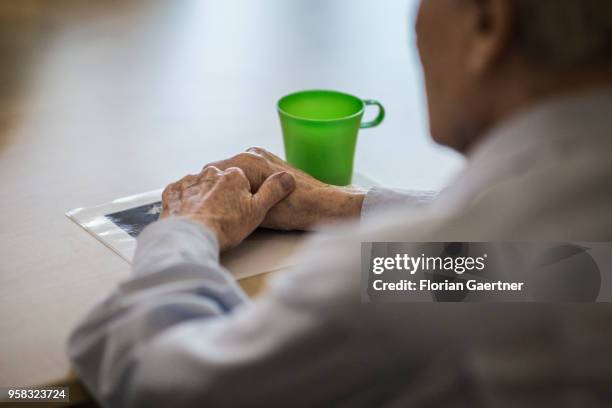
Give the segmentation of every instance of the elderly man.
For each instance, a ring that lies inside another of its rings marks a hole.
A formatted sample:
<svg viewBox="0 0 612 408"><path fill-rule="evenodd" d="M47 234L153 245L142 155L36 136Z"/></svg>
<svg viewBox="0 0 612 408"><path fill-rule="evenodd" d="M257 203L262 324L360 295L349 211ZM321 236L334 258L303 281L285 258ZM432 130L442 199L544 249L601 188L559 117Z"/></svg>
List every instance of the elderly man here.
<svg viewBox="0 0 612 408"><path fill-rule="evenodd" d="M612 240L612 1L601 0L422 0L416 27L429 104L431 134L436 141L466 154L468 166L449 188L435 197L374 189L365 193L322 184L259 148L210 165L199 174L186 177L165 189L162 220L147 228L139 238L133 266L134 276L89 314L72 335L68 349L77 372L94 395L107 406L339 406L448 407L611 406L612 310L607 305L447 304L361 304L359 241L500 240ZM275 277L264 294L251 303L218 262L219 251L235 246L259 225L282 229L308 229L322 222L362 217L364 222L312 241L299 267ZM391 210L375 217L383 207Z"/></svg>

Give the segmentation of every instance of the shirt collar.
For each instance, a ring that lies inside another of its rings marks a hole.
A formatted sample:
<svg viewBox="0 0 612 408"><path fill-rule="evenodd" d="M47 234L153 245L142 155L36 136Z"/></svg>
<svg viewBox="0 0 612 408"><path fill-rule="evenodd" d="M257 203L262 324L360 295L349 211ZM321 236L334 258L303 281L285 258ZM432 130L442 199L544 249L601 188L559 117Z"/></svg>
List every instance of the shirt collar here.
<svg viewBox="0 0 612 408"><path fill-rule="evenodd" d="M595 149L601 148L601 141L609 142L612 137L612 88L570 97L553 99L542 103L517 115L493 128L467 155L467 165L455 181L443 193L449 203L469 202L478 194L497 181L527 171L540 163L552 160L563 160L563 155L580 148Z"/></svg>
<svg viewBox="0 0 612 408"><path fill-rule="evenodd" d="M533 151L561 140L576 144L583 144L591 142L593 138L612 137L612 87L602 90L573 96L554 99L541 103L503 122L491 130L467 155L469 164L478 166L505 157L510 160L521 153Z"/></svg>

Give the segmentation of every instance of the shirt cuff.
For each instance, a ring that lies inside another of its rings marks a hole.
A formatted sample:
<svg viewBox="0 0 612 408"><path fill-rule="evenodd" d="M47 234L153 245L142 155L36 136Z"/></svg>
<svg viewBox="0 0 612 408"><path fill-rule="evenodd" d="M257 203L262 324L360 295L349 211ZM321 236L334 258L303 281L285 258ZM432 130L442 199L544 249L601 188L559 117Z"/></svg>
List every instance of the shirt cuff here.
<svg viewBox="0 0 612 408"><path fill-rule="evenodd" d="M168 269L180 264L218 264L219 258L219 245L215 235L208 229L199 223L183 218L170 217L153 223L144 229L138 237L136 250L134 255L132 268L134 276L141 276L155 273L159 271Z"/></svg>
<svg viewBox="0 0 612 408"><path fill-rule="evenodd" d="M382 211L388 210L396 208L401 209L419 208L430 204L435 198L438 193L433 191L401 190L396 190L380 187L373 187L367 193L362 204L361 217L363 219L369 218L374 214L380 213Z"/></svg>

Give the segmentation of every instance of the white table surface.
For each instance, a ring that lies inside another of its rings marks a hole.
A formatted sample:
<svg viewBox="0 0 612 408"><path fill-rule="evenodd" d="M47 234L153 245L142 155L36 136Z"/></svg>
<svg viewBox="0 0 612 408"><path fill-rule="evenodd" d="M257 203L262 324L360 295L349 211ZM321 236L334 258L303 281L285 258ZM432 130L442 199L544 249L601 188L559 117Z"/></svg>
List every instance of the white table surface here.
<svg viewBox="0 0 612 408"><path fill-rule="evenodd" d="M416 189L436 189L445 185L462 164L459 156L433 144L427 136L425 104L411 23L415 1L295 0L215 0L82 2L59 0L4 16L0 7L0 19L16 19L0 29L3 48L0 86L0 386L48 383L66 375L70 369L64 353L66 337L80 315L129 273L128 264L65 217L66 210L103 203L124 196L159 188L189 172L198 171L205 163L232 155L255 144L282 155L282 142L274 104L279 97L296 89L331 88L382 101L388 116L380 127L361 131L355 168L384 183Z"/></svg>

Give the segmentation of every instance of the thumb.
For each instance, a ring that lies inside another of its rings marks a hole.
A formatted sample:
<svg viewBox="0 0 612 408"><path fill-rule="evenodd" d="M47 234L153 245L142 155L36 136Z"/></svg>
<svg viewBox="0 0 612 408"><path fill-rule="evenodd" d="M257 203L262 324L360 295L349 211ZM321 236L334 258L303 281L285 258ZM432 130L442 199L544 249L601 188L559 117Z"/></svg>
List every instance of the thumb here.
<svg viewBox="0 0 612 408"><path fill-rule="evenodd" d="M257 192L253 197L256 208L265 214L272 207L291 193L295 187L295 181L293 176L286 172L280 172L272 175L265 179Z"/></svg>

